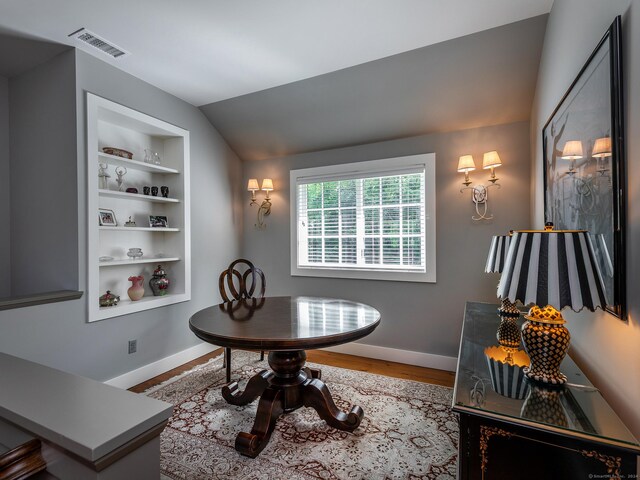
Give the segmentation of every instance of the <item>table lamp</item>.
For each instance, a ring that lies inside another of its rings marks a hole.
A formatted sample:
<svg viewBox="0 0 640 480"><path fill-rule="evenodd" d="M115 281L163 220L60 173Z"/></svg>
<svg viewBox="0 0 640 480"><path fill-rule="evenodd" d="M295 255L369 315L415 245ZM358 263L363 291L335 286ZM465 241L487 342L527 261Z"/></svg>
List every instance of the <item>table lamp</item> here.
<svg viewBox="0 0 640 480"><path fill-rule="evenodd" d="M498 313L501 319L501 322L496 335L499 345L508 353L514 353L520 345L520 329L516 322L520 315L520 312L515 303L503 298L501 305L498 309ZM502 273L505 264L511 238L512 232L508 235L499 235L493 236L490 247L485 268L485 273ZM510 363L512 356L507 356L507 362Z"/></svg>
<svg viewBox="0 0 640 480"><path fill-rule="evenodd" d="M522 338L525 349L531 360L530 366L525 369L525 375L530 379L549 385L561 385L567 382L566 376L560 372L559 367L569 348L570 336L560 311L567 306L577 312L585 308L593 312L599 307L604 309L606 305L604 285L590 236L583 230L562 231L553 229L553 224L546 224L544 231L517 231L513 234L498 288L498 298L507 299L512 302L521 301L524 305L535 304L525 317L528 321L522 326Z"/></svg>

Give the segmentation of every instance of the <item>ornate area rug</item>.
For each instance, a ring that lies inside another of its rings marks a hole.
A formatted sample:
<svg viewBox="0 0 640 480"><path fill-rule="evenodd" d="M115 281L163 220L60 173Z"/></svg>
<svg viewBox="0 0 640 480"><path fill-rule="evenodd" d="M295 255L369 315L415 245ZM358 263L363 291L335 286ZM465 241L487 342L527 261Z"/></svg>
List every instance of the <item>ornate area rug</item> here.
<svg viewBox="0 0 640 480"><path fill-rule="evenodd" d="M458 420L450 410L452 389L444 387L322 365L307 364L322 369L322 377L329 388L338 407L346 411L354 404L360 405L365 413L362 423L352 434L328 427L311 408L302 408L280 417L269 443L257 458L251 460L235 451L234 442L238 431L251 431L258 400L246 406L238 407L227 404L221 396L221 387L225 382L221 355L144 393L149 396L171 403L175 406L173 415L161 436L161 470L164 478L175 479L335 480L348 479L451 479L456 477L458 438ZM232 378L239 379L241 389L251 376L268 366L266 362L259 362L259 354L234 350Z"/></svg>

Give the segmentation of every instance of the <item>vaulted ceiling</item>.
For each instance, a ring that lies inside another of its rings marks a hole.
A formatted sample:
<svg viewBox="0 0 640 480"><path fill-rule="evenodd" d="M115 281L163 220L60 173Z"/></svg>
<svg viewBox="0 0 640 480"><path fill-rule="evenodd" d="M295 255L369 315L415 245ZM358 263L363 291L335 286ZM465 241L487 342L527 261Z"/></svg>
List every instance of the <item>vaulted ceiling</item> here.
<svg viewBox="0 0 640 480"><path fill-rule="evenodd" d="M297 81L452 39L549 12L553 0L309 0L232 0L112 0L100 2L81 0L1 0L0 5L0 26L47 40L79 47L143 80L198 106ZM128 52L127 56L114 59L67 36L83 27Z"/></svg>
<svg viewBox="0 0 640 480"><path fill-rule="evenodd" d="M240 157L246 160L257 160L305 152L394 139L423 134L456 130L528 120L530 116L547 16L543 15L316 77L207 105L200 108Z"/></svg>

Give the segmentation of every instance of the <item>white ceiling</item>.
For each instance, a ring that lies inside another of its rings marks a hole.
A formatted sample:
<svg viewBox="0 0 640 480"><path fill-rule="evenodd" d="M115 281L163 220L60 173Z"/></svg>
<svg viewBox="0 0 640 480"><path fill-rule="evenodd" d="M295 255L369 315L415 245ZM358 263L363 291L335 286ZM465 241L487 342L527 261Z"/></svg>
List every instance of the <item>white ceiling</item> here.
<svg viewBox="0 0 640 480"><path fill-rule="evenodd" d="M0 5L0 27L58 42L78 46L66 35L84 27L132 54L115 60L89 47L79 47L131 74L198 106L301 80L550 12L553 0L188 0L113 0L98 2L86 0L1 0Z"/></svg>

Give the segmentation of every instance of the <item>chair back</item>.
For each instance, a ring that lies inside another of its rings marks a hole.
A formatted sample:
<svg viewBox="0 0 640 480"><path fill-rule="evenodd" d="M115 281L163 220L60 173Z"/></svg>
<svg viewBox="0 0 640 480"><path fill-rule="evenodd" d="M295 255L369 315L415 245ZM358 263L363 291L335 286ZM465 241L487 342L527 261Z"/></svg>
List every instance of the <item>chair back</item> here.
<svg viewBox="0 0 640 480"><path fill-rule="evenodd" d="M231 263L227 269L222 272L219 277L219 290L224 302L228 302L245 298L263 298L265 293L266 283L265 276L261 269L254 266L253 263L245 259L237 259Z"/></svg>

